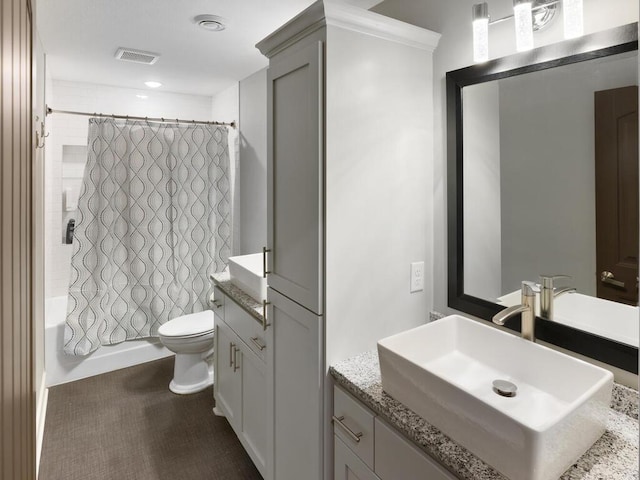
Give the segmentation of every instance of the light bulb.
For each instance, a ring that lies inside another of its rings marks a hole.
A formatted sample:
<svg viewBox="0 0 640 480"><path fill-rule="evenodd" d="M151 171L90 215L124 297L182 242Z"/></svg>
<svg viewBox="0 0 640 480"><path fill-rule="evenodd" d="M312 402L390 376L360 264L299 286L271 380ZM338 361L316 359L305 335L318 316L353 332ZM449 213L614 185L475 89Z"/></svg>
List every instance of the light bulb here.
<svg viewBox="0 0 640 480"><path fill-rule="evenodd" d="M532 6L530 1L514 0L514 13L516 42L516 48L518 52L529 50L533 49L533 31Z"/></svg>
<svg viewBox="0 0 640 480"><path fill-rule="evenodd" d="M487 2L473 5L472 13L473 37L473 54L474 62L484 62L488 60L488 53L489 49L488 42L489 16Z"/></svg>
<svg viewBox="0 0 640 480"><path fill-rule="evenodd" d="M563 0L564 33L564 37L567 39L579 37L583 35L583 0Z"/></svg>

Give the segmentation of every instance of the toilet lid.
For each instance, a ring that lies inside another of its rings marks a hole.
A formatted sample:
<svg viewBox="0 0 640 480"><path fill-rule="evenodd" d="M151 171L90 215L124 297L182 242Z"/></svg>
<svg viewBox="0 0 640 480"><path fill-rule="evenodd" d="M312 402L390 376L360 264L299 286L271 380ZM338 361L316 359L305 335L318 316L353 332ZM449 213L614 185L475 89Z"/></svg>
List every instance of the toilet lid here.
<svg viewBox="0 0 640 480"><path fill-rule="evenodd" d="M168 337L179 337L200 335L210 332L214 330L214 314L210 309L205 311L181 316L171 320L160 326L157 334Z"/></svg>

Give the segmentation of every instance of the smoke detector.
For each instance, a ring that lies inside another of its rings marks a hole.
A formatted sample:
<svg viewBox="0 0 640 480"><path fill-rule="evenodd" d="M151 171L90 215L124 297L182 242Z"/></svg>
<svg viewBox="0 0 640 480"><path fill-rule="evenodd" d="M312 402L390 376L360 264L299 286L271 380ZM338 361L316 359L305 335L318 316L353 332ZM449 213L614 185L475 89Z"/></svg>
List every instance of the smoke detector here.
<svg viewBox="0 0 640 480"><path fill-rule="evenodd" d="M155 53L144 51L126 48L119 48L115 54L115 58L119 60L150 65L155 64L161 55Z"/></svg>
<svg viewBox="0 0 640 480"><path fill-rule="evenodd" d="M205 14L196 16L193 20L197 25L206 30L215 32L224 30L226 27L225 23L225 19L216 15Z"/></svg>

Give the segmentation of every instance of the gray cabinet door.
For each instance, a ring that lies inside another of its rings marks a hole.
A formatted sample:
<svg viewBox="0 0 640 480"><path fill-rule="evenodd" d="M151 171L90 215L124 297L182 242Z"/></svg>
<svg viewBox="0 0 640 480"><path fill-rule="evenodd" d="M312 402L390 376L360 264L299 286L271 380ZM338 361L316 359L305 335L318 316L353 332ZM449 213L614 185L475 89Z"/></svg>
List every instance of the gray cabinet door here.
<svg viewBox="0 0 640 480"><path fill-rule="evenodd" d="M335 436L334 439L334 480L380 480L367 466L365 463L350 450L339 437Z"/></svg>
<svg viewBox="0 0 640 480"><path fill-rule="evenodd" d="M322 414L323 380L322 317L318 316L269 288L268 296L271 303L269 307L268 316L273 336L270 361L273 378L270 384L273 389L271 397L273 404L274 478L278 480L321 480L322 476Z"/></svg>
<svg viewBox="0 0 640 480"><path fill-rule="evenodd" d="M267 168L268 226L267 235L270 252L268 256L269 286L317 314L322 314L323 226L323 68L322 43L318 42L272 61L268 71L268 164Z"/></svg>
<svg viewBox="0 0 640 480"><path fill-rule="evenodd" d="M242 390L240 366L242 362L242 355L237 337L224 322L220 321L216 326L215 373L214 391L217 408L223 412L229 422L234 428L239 430L241 425L241 400Z"/></svg>

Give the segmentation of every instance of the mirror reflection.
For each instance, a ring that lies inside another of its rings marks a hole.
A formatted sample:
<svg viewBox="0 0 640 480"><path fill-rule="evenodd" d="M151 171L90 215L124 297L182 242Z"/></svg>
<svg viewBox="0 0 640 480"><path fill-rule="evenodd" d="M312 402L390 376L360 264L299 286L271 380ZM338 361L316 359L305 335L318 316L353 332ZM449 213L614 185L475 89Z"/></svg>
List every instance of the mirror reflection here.
<svg viewBox="0 0 640 480"><path fill-rule="evenodd" d="M464 293L506 306L520 303L520 285L523 280L540 282L540 276L561 274L571 277L556 279L558 287L573 287L577 291L557 297L555 313L564 323L635 346L638 342L638 136L637 92L638 76L637 51L620 54L469 86L462 88L463 130ZM588 315L581 315L581 325L571 324L572 319L563 317L563 310L594 312L600 302L594 303L593 297L616 303L617 318L628 318L626 330L604 328L599 324L588 325Z"/></svg>

